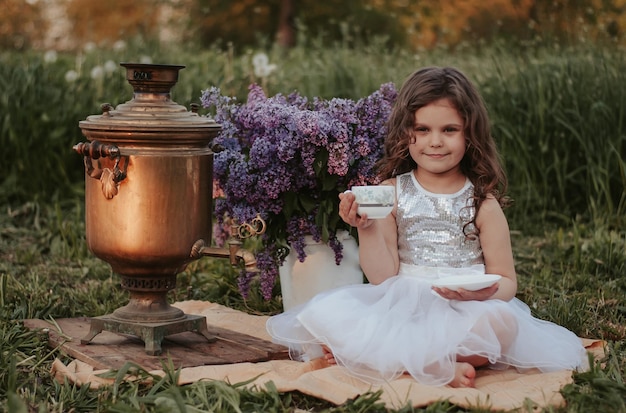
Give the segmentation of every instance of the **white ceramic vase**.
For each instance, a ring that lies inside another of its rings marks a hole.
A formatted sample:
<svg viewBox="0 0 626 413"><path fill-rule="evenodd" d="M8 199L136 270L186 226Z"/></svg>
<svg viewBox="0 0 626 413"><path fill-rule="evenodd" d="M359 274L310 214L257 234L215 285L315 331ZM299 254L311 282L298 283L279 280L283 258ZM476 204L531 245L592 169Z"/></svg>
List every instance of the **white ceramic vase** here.
<svg viewBox="0 0 626 413"><path fill-rule="evenodd" d="M340 265L336 265L334 252L326 243L314 241L310 235L305 238L305 251L307 255L304 262L300 262L295 251L291 250L284 263L279 268L280 283L284 310L288 310L307 301L320 292L347 285L363 283L363 274L360 267L358 245L355 239L346 231L337 232L338 239L343 243L343 258Z"/></svg>

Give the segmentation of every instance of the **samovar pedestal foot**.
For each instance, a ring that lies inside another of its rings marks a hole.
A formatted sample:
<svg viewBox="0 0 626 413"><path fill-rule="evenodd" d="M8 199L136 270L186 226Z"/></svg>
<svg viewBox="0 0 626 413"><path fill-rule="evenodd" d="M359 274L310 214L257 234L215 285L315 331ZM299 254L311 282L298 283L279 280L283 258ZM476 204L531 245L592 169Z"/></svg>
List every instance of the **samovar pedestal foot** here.
<svg viewBox="0 0 626 413"><path fill-rule="evenodd" d="M145 353L152 356L160 355L162 351L161 343L166 336L179 333L191 331L202 335L210 342L216 341L217 337L209 333L206 323L206 317L204 316L185 314L183 318L177 320L160 322L142 322L121 320L111 315L98 316L91 319L89 332L85 337L81 339L81 344L89 344L95 336L104 331L137 336L145 343Z"/></svg>

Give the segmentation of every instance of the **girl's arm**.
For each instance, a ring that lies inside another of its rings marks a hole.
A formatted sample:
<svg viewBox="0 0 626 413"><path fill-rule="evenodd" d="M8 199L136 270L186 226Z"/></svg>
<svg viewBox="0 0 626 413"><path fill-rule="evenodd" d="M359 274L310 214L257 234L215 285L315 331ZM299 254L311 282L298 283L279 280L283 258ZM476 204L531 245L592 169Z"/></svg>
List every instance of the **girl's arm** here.
<svg viewBox="0 0 626 413"><path fill-rule="evenodd" d="M372 224L365 227L361 227L357 226L359 235L359 248L360 264L362 269L370 283L375 284L379 284L389 278L398 274L399 268L399 260L397 242L397 230L394 211L390 215L383 219L375 220L368 220Z"/></svg>
<svg viewBox="0 0 626 413"><path fill-rule="evenodd" d="M512 250L508 223L500 205L495 198L490 196L482 204L476 218L476 226L479 232L480 241L484 256L485 266L486 273L501 275L498 291L489 298L508 301L515 297L517 290L517 281Z"/></svg>
<svg viewBox="0 0 626 413"><path fill-rule="evenodd" d="M359 236L359 245L360 265L369 282L373 284L379 284L388 278L397 275L399 268L399 260L397 242L397 230L395 218L396 212L396 205L390 214L385 219L369 220L366 215L360 217L357 213L358 205L353 194L348 192L339 195L341 201L339 206L340 216L344 221L352 226L357 227ZM382 184L395 184L395 182L389 181Z"/></svg>

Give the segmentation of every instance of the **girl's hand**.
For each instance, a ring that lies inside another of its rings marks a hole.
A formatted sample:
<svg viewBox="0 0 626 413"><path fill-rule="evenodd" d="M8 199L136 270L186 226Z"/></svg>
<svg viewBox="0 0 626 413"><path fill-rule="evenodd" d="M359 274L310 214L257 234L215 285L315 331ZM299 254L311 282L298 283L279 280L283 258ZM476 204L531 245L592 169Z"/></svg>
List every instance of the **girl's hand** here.
<svg viewBox="0 0 626 413"><path fill-rule="evenodd" d="M432 288L437 294L446 299L453 300L464 301L468 301L472 300L481 301L487 300L497 292L499 287L499 283L496 283L486 288L474 291L465 290L461 288L456 291L445 288L437 287L433 286Z"/></svg>
<svg viewBox="0 0 626 413"><path fill-rule="evenodd" d="M355 195L349 191L339 194L340 203L339 206L339 214L343 221L352 226L363 229L371 225L372 221L368 219L366 214L360 215L357 212L358 208L358 204L355 200Z"/></svg>

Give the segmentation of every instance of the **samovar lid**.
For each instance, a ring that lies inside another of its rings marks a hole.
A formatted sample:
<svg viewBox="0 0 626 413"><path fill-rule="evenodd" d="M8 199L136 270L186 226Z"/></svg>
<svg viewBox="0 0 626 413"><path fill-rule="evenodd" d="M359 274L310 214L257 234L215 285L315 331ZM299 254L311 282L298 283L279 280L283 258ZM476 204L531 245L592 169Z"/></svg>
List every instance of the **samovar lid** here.
<svg viewBox="0 0 626 413"><path fill-rule="evenodd" d="M87 139L109 142L139 144L178 145L182 144L207 145L222 128L213 119L197 114L198 104L192 104L191 111L171 100L171 90L178 80L178 72L186 66L176 65L129 63L119 64L126 68L126 78L133 88L133 99L114 108L109 104L102 104L102 115L91 115L78 124Z"/></svg>

